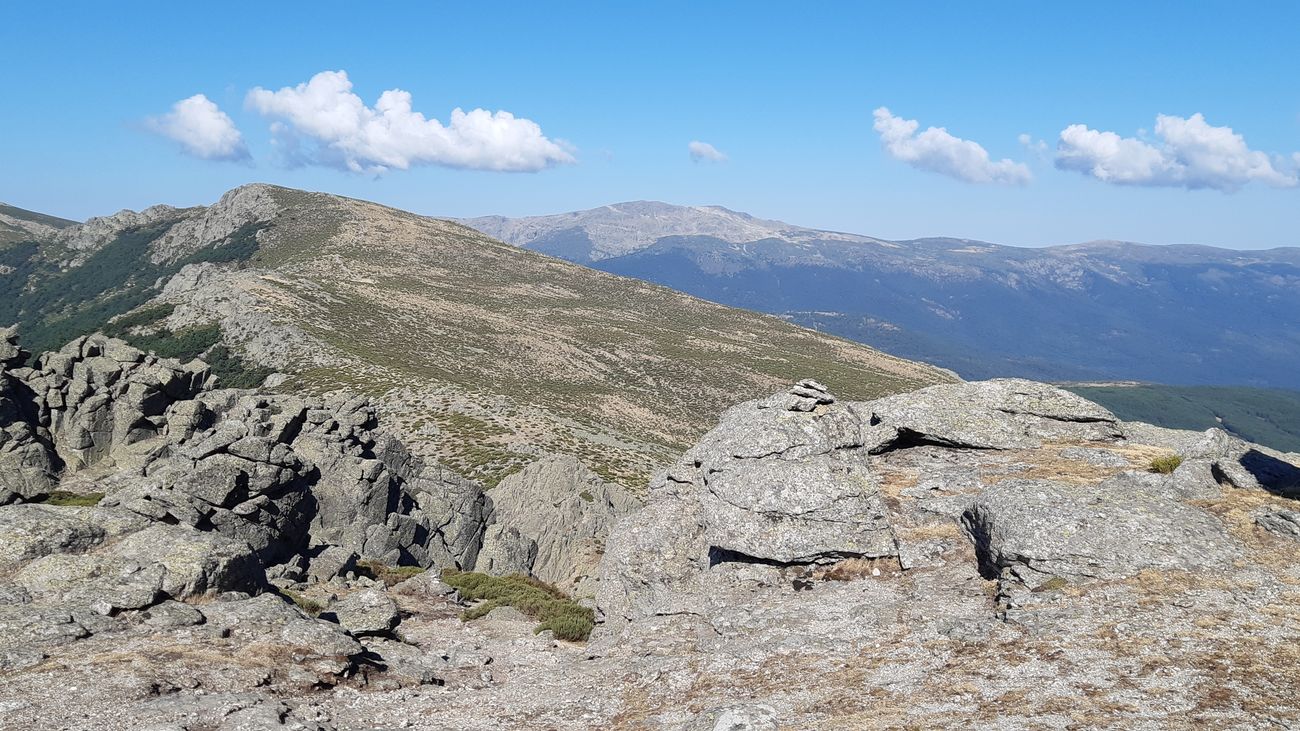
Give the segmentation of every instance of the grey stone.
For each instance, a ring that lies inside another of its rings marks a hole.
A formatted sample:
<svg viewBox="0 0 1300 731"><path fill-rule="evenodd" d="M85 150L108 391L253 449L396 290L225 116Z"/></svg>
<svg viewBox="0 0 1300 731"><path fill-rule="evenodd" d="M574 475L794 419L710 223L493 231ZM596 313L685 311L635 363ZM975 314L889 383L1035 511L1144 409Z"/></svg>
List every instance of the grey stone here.
<svg viewBox="0 0 1300 731"><path fill-rule="evenodd" d="M322 613L321 618L336 622L354 636L387 635L396 627L400 619L396 603L381 589L368 588L349 593L340 600L331 604L327 612Z"/></svg>
<svg viewBox="0 0 1300 731"><path fill-rule="evenodd" d="M1265 508L1255 512L1253 516L1255 523L1271 533L1281 537L1300 540L1300 511L1278 508Z"/></svg>
<svg viewBox="0 0 1300 731"><path fill-rule="evenodd" d="M321 553L310 559L306 573L309 580L317 582L326 582L336 577L341 577L356 569L356 564L358 557L355 552L336 546L331 546L324 549Z"/></svg>
<svg viewBox="0 0 1300 731"><path fill-rule="evenodd" d="M0 569L53 553L85 551L103 542L109 536L103 526L89 519L87 514L74 509L63 509L37 504L0 506Z"/></svg>
<svg viewBox="0 0 1300 731"><path fill-rule="evenodd" d="M1014 579L1033 589L1054 577L1072 581L1127 577L1144 569L1220 569L1238 555L1240 549L1217 519L1200 509L1159 494L1130 491L1121 487L1072 485L1041 481L1015 480L1000 483L983 492L963 516L963 522L974 540L982 571L988 576Z"/></svg>
<svg viewBox="0 0 1300 731"><path fill-rule="evenodd" d="M166 628L176 628L202 624L205 620L203 614L198 608L178 601L166 600L141 612L138 617L141 622L151 627Z"/></svg>
<svg viewBox="0 0 1300 731"><path fill-rule="evenodd" d="M495 524L488 527L484 537L482 547L476 555L475 571L494 575L527 574L536 560L538 553L538 545L531 539L522 535L516 528L502 524Z"/></svg>
<svg viewBox="0 0 1300 731"><path fill-rule="evenodd" d="M998 449L1033 448L1048 440L1116 440L1122 435L1119 421L1109 411L1070 392L1045 384L1019 379L995 379L980 382L939 385L862 404L860 408L873 414L875 419L898 429L910 438L955 447Z"/></svg>
<svg viewBox="0 0 1300 731"><path fill-rule="evenodd" d="M712 549L780 563L806 563L824 559L859 556L872 557L895 555L895 542L884 505L875 482L864 465L844 462L828 454L797 461L772 459L743 463L732 462L725 471L703 476L704 486L700 500L709 525L706 535Z"/></svg>
<svg viewBox="0 0 1300 731"><path fill-rule="evenodd" d="M363 647L337 624L311 618L291 604L270 593L248 599L208 604L200 608L207 622L201 628L210 634L230 636L246 641L264 641L301 648L312 655L324 658L350 658L363 651Z"/></svg>
<svg viewBox="0 0 1300 731"><path fill-rule="evenodd" d="M111 555L143 564L156 563L165 568L160 590L173 599L231 591L258 592L265 584L265 576L261 565L252 549L248 545L213 532L203 532L182 526L156 524L125 537L105 550Z"/></svg>
<svg viewBox="0 0 1300 731"><path fill-rule="evenodd" d="M504 622L508 623L527 622L533 622L530 618L522 612L515 608L510 606L498 606L487 613L482 619L488 622Z"/></svg>
<svg viewBox="0 0 1300 731"><path fill-rule="evenodd" d="M442 685L449 670L448 662L440 656L398 641L380 637L369 637L364 640L365 649L378 657L388 673L394 673L407 677L419 684L431 684Z"/></svg>
<svg viewBox="0 0 1300 731"><path fill-rule="evenodd" d="M620 487L606 482L572 456L552 456L532 463L501 481L491 492L492 518L498 525L514 529L521 537L536 543L536 558L524 570L544 581L574 589L595 573L605 540L614 522L639 504ZM487 571L489 559L495 561L496 547L485 545L486 557L482 551L476 561Z"/></svg>
<svg viewBox="0 0 1300 731"><path fill-rule="evenodd" d="M0 605L0 647L16 647L20 646L49 647L65 644L88 636L89 632L75 620L68 611L57 608L20 604L16 605Z"/></svg>

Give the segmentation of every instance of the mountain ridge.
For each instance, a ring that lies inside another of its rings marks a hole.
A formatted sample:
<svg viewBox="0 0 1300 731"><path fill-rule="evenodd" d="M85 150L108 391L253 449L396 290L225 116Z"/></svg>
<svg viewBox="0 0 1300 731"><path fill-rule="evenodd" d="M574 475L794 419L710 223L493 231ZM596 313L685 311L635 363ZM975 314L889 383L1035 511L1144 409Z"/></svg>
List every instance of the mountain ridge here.
<svg viewBox="0 0 1300 731"><path fill-rule="evenodd" d="M714 301L778 315L796 323L952 369L971 379L1010 375L1043 380L1131 379L1178 384L1300 388L1300 378L1293 366L1300 356L1300 247L1242 251L1190 244L1164 246L1101 241L1032 248L940 237L893 241L769 223L755 240L744 242L745 228L731 229L724 237L706 233L706 226L689 221L698 207L659 208L672 211L671 228L640 216L616 218L617 207L523 219L515 226L497 219L491 229L504 240L607 271L656 282ZM621 224L623 230L612 248L601 242L606 231Z"/></svg>
<svg viewBox="0 0 1300 731"><path fill-rule="evenodd" d="M514 217L495 215L463 218L451 217L447 218L488 233L487 228L528 225L537 226L552 222L581 221L585 214L608 212L623 214L629 210L636 216L650 211L660 213L719 212L730 218L752 221L773 232L794 231L838 238L831 240L861 241L865 243L902 244L920 243L933 244L953 243L1030 251L1069 251L1073 250L1125 248L1177 251L1203 250L1231 254L1271 253L1278 252L1300 258L1300 245L1282 245L1259 249L1240 249L1197 243L1152 244L1143 242L1114 239L1097 239L1068 243L1048 244L1037 246L1004 244L958 236L938 235L890 239L865 234L806 226L765 218L719 205L707 204L696 205L671 203L655 200L634 200L603 205L593 208L561 213ZM495 238L517 245L520 238L507 235ZM742 243L754 240L737 238L736 242Z"/></svg>

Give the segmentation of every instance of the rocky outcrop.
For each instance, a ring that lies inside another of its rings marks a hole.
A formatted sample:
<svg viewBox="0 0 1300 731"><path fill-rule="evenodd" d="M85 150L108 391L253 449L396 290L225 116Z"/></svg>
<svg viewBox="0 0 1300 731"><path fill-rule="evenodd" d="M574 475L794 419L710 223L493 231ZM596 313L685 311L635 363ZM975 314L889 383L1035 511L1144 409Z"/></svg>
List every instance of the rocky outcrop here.
<svg viewBox="0 0 1300 731"><path fill-rule="evenodd" d="M266 568L282 585L301 586L301 580L342 581L356 570L358 557L391 565L472 568L493 512L481 486L412 458L400 442L379 429L374 407L361 398L323 400L215 389L205 365L155 358L114 339L83 337L27 366L12 337L3 338L0 407L4 420L0 455L5 489L0 515L0 631L9 647L0 659L0 670L38 663L61 643L123 632L128 617L161 631L178 612L156 608L199 597L227 599L181 625L205 624L250 647L282 646L285 653L320 657L290 669L314 682L333 683L355 671L363 648L352 637L389 633L399 618L381 590L349 594L331 612L344 628L311 618L270 594ZM57 488L78 494L90 508L39 503Z"/></svg>
<svg viewBox="0 0 1300 731"><path fill-rule="evenodd" d="M11 329L0 329L0 505L42 494L48 491L55 480L58 466L47 444L43 442L33 424L34 403L30 390L14 372L20 370L28 358L28 354L19 348L16 334Z"/></svg>
<svg viewBox="0 0 1300 731"><path fill-rule="evenodd" d="M166 205L155 205L141 211L123 210L109 216L93 217L82 223L61 229L52 239L53 249L69 251L68 258L62 263L66 266L80 264L94 251L102 247L126 230L141 227L171 224L186 215L187 211Z"/></svg>
<svg viewBox="0 0 1300 731"><path fill-rule="evenodd" d="M480 570L494 568L485 564L485 557L520 552L518 548L501 545L502 541L513 542L515 547L522 541L533 543L533 558L523 568L539 579L562 587L579 596L594 591L593 579L608 534L615 521L635 508L639 503L617 485L606 482L572 456L551 456L533 463L505 479L491 491L495 523L514 530L513 537L501 530L492 531L485 541L478 563ZM525 545L521 550L525 557L529 550Z"/></svg>
<svg viewBox="0 0 1300 731"><path fill-rule="evenodd" d="M151 258L154 264L174 262L206 246L218 245L244 227L271 220L281 209L275 200L272 186L260 184L250 184L230 190L214 205L204 208L179 209L165 205L156 205L140 211L123 210L113 215L91 218L84 223L68 226L51 235L52 249L70 252L64 265L81 264L89 254L101 248L125 231L146 227L161 227L165 230L151 246Z"/></svg>
<svg viewBox="0 0 1300 731"><path fill-rule="evenodd" d="M705 587L716 575L709 570L721 564L814 565L845 559L896 556L897 550L882 496L867 464L869 452L897 437L896 429L875 425L855 405L836 401L821 385L808 380L770 398L746 403L725 412L719 425L673 466L652 481L648 505L613 530L602 568L602 584L598 604L611 625L668 613L697 612L712 599Z"/></svg>
<svg viewBox="0 0 1300 731"><path fill-rule="evenodd" d="M53 448L53 457L65 471L77 472L106 461L108 466L138 467L150 460L169 423L168 409L178 402L192 401L209 382L208 367L199 360L185 365L145 354L119 340L100 337L82 338L72 341L57 352L41 355L30 368L10 371L30 394L30 407L38 435ZM201 419L203 414L186 414L193 419Z"/></svg>
<svg viewBox="0 0 1300 731"><path fill-rule="evenodd" d="M227 342L238 343L241 351L251 361L264 366L289 370L311 364L318 366L338 366L342 361L331 347L281 316L255 295L265 273L259 270L244 270L228 264L204 262L185 265L166 282L157 300L175 305L173 313L167 317L165 324L171 330L178 331L188 327L218 323Z"/></svg>
<svg viewBox="0 0 1300 731"><path fill-rule="evenodd" d="M152 245L154 263L174 262L214 242L224 242L247 228L259 226L275 218L283 208L276 202L272 186L261 184L248 184L228 191L214 205L199 209L174 225Z"/></svg>
<svg viewBox="0 0 1300 731"><path fill-rule="evenodd" d="M107 493L102 505L122 508L154 521L183 525L247 543L268 566L318 547L335 546L376 561L472 568L491 512L481 488L437 467L428 468L410 456L399 441L379 430L374 408L365 399L343 398L327 401L215 389L202 361L185 364L148 355L119 341L93 335L38 358L32 368L9 368L5 376L10 395L21 389L26 401L8 400L7 459L18 464L5 484L11 499L34 499L52 489L55 469L67 476L85 475L91 490Z"/></svg>
<svg viewBox="0 0 1300 731"><path fill-rule="evenodd" d="M1101 440L1118 438L1122 433L1118 419L1107 410L1074 394L1049 385L1020 379L997 379L982 382L939 385L870 402L873 419L898 428L902 439L955 447L994 449L1035 448L1045 440Z"/></svg>
<svg viewBox="0 0 1300 731"><path fill-rule="evenodd" d="M610 624L670 612L697 611L714 567L727 563L753 563L787 567L828 564L847 559L878 559L900 555L887 505L869 461L872 455L926 445L982 449L1036 448L1045 440L1117 440L1120 434L1117 420L1104 409L1054 387L1017 379L937 386L865 403L840 403L816 381L803 381L773 397L736 406L680 462L652 482L649 505L614 531L606 558L600 607L608 612Z"/></svg>

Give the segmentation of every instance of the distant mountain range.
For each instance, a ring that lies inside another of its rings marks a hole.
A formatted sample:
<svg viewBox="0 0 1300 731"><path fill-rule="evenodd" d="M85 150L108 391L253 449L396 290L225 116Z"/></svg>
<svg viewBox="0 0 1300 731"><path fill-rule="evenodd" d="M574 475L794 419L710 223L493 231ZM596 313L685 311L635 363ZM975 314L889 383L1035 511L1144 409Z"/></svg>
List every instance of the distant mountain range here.
<svg viewBox="0 0 1300 731"><path fill-rule="evenodd" d="M527 218L484 217L461 221L502 241L614 273L651 281L721 303L771 313L806 326L869 344L899 355L948 367L969 378L1014 375L1046 380L1130 379L1175 384L1231 384L1300 389L1300 248L1242 251L1188 245L1156 246L1110 241L1039 248L1014 247L964 239L932 238L898 241L805 228L719 208L631 202L578 212Z"/></svg>

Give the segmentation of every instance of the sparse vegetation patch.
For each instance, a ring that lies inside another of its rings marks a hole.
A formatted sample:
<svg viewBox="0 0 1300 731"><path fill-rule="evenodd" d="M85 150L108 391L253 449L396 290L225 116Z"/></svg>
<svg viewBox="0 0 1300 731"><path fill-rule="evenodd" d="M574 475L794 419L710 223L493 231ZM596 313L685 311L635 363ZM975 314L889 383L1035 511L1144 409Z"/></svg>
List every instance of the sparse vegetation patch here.
<svg viewBox="0 0 1300 731"><path fill-rule="evenodd" d="M586 641L594 627L594 611L574 602L555 587L530 577L519 575L496 577L480 573L465 572L449 569L443 571L442 580L460 592L463 599L481 602L463 613L462 618L467 621L480 618L499 606L511 606L539 622L534 632L551 630L557 639L572 641Z"/></svg>
<svg viewBox="0 0 1300 731"><path fill-rule="evenodd" d="M357 573L377 581L382 581L387 587L391 587L424 572L423 568L416 566L390 566L381 562L372 560L357 561Z"/></svg>
<svg viewBox="0 0 1300 731"><path fill-rule="evenodd" d="M1150 463L1148 468L1150 472L1161 474L1170 474L1176 470L1182 463L1182 457L1178 455L1168 455L1159 457L1153 458Z"/></svg>
<svg viewBox="0 0 1300 731"><path fill-rule="evenodd" d="M49 505L87 507L96 505L104 498L104 493L95 492L89 493L78 493L60 490L56 490L37 501Z"/></svg>

